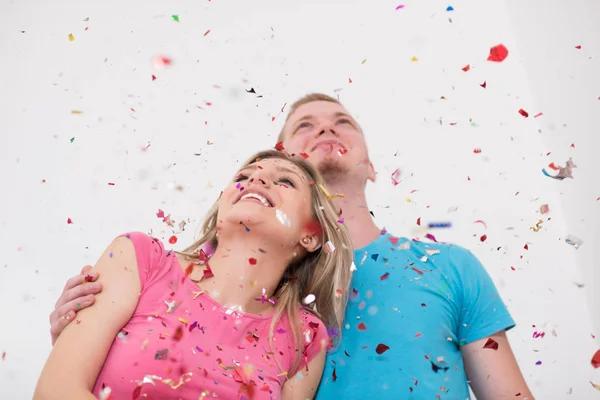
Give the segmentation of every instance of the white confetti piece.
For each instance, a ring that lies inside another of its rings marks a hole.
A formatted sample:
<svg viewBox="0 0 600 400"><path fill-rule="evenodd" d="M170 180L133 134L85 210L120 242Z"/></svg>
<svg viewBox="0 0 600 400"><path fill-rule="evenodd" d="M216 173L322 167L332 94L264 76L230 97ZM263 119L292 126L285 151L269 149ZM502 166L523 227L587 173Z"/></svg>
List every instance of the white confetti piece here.
<svg viewBox="0 0 600 400"><path fill-rule="evenodd" d="M306 305L308 305L314 302L316 299L315 295L311 294L309 294L304 298L303 303Z"/></svg>
<svg viewBox="0 0 600 400"><path fill-rule="evenodd" d="M291 223L289 219L286 214L282 211L278 209L277 211L276 209L276 216L280 223L284 225L285 226L290 227L291 225Z"/></svg>

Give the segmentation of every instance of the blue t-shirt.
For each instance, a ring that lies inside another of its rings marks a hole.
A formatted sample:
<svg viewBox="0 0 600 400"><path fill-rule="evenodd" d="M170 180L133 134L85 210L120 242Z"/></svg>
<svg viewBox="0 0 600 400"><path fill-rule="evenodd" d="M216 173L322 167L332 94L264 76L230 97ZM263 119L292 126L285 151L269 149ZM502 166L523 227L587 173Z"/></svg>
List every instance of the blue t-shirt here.
<svg viewBox="0 0 600 400"><path fill-rule="evenodd" d="M462 400L469 399L470 395L460 347L464 345L487 337L499 331L511 329L515 324L485 269L471 252L457 245L419 242L384 234L367 246L355 251L356 270L354 271L341 339L328 355L322 379L317 394L317 399L419 399Z"/></svg>

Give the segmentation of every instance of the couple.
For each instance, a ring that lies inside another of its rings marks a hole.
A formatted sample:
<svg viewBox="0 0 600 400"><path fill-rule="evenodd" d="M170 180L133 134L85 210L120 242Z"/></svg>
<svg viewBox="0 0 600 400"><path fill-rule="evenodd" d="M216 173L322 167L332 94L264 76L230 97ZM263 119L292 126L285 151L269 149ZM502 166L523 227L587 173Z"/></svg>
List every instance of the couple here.
<svg viewBox="0 0 600 400"><path fill-rule="evenodd" d="M395 237L375 226L366 204L365 185L376 178L361 128L337 100L322 94L311 94L294 103L279 137L278 150L302 156L291 157L280 151L264 151L248 161L209 212L203 231L205 236L181 252L166 251L159 240L134 232L115 239L92 270L87 268L68 281L50 319L54 348L38 382L35 398L136 398L201 399L207 398L274 399L338 398L349 399L469 399L469 383L478 399L533 399L513 355L505 331L515 325L485 269L469 251L454 245L421 242Z"/></svg>

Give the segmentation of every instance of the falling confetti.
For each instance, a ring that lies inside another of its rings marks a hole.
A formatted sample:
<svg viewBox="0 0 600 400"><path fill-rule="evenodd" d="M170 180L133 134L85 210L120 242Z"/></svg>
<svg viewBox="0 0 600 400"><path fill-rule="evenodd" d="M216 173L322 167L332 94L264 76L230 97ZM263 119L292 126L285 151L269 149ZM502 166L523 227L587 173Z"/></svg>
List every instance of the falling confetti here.
<svg viewBox="0 0 600 400"><path fill-rule="evenodd" d="M153 64L156 69L162 69L172 64L172 60L169 58L161 56L156 56L153 60Z"/></svg>
<svg viewBox="0 0 600 400"><path fill-rule="evenodd" d="M392 174L391 176L392 182L394 186L398 185L399 183L400 176L401 174L399 169L396 169Z"/></svg>
<svg viewBox="0 0 600 400"><path fill-rule="evenodd" d="M466 66L461 69L465 72L468 72L470 70L470 66L468 63Z"/></svg>
<svg viewBox="0 0 600 400"><path fill-rule="evenodd" d="M454 8L452 6L448 6L446 10L446 11L451 12L449 11L454 11Z"/></svg>
<svg viewBox="0 0 600 400"><path fill-rule="evenodd" d="M568 235L566 239L565 240L566 243L572 246L576 249L580 249L579 248L583 243L583 241L575 236L573 235Z"/></svg>
<svg viewBox="0 0 600 400"><path fill-rule="evenodd" d="M527 118L529 115L529 113L523 109L519 109L519 115L520 113L523 117Z"/></svg>
<svg viewBox="0 0 600 400"><path fill-rule="evenodd" d="M597 350L595 354L593 356L591 361L591 365L595 368L600 368L600 350Z"/></svg>
<svg viewBox="0 0 600 400"><path fill-rule="evenodd" d="M396 10L402 9L406 6L404 5L400 4L402 5L398 5L395 10L398 11Z"/></svg>
<svg viewBox="0 0 600 400"><path fill-rule="evenodd" d="M502 44L500 44L490 48L490 53L487 59L489 61L497 62L501 62L506 59L508 55L508 51L506 47Z"/></svg>
<svg viewBox="0 0 600 400"><path fill-rule="evenodd" d="M175 244L177 241L177 237L173 235L173 237L172 235L169 239L169 243L171 244Z"/></svg>
<svg viewBox="0 0 600 400"><path fill-rule="evenodd" d="M389 350L389 346L379 343L376 348L376 353L378 354L382 354L388 350Z"/></svg>
<svg viewBox="0 0 600 400"><path fill-rule="evenodd" d="M175 15L177 14L171 16L171 17L174 21L179 22L180 22L179 17L179 15Z"/></svg>
<svg viewBox="0 0 600 400"><path fill-rule="evenodd" d="M545 205L540 206L540 213L543 214L547 214L549 211L549 206L547 204L543 204Z"/></svg>
<svg viewBox="0 0 600 400"><path fill-rule="evenodd" d="M491 349L497 351L499 346L499 345L494 339L490 338L489 337L487 341L483 347L485 349Z"/></svg>
<svg viewBox="0 0 600 400"><path fill-rule="evenodd" d="M592 386L593 387L597 390L600 391L600 385L596 384L591 381L590 382L590 383Z"/></svg>
<svg viewBox="0 0 600 400"><path fill-rule="evenodd" d="M559 167L561 166L556 167L553 163L549 165L549 168L560 171L554 176L547 172L546 169L542 169L543 174L553 179L562 180L566 178L573 178L572 173L573 168L577 167L572 160L571 157L566 163L565 167Z"/></svg>
<svg viewBox="0 0 600 400"><path fill-rule="evenodd" d="M68 35L69 41L73 42L75 39L74 35L71 33Z"/></svg>
<svg viewBox="0 0 600 400"><path fill-rule="evenodd" d="M535 226L536 227L530 227L530 229L537 233L541 229L543 222L543 220L538 220L538 221Z"/></svg>
<svg viewBox="0 0 600 400"><path fill-rule="evenodd" d="M485 89L487 86L487 84L485 80L482 84L480 84L481 87Z"/></svg>

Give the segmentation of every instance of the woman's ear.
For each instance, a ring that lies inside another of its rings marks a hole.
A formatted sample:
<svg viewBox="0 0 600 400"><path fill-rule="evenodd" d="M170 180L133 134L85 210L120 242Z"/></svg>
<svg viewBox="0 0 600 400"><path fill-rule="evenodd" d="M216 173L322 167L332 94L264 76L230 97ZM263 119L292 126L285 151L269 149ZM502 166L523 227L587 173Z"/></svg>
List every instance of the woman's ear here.
<svg viewBox="0 0 600 400"><path fill-rule="evenodd" d="M318 235L313 235L307 234L301 238L299 245L300 244L307 252L311 253L316 251L321 248L321 246L320 239Z"/></svg>

